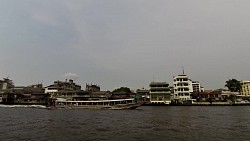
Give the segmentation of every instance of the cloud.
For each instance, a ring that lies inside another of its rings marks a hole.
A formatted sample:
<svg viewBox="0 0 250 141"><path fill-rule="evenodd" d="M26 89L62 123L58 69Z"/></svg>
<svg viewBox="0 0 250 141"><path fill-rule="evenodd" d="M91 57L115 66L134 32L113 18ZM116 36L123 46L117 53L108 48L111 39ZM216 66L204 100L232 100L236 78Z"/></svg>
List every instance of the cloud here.
<svg viewBox="0 0 250 141"><path fill-rule="evenodd" d="M249 69L249 65L241 65L248 64L249 56L249 19L247 18L250 13L249 8L250 1L244 0L240 3L232 0L214 0L203 2L196 0L188 2L157 0L157 2L148 0L132 0L122 1L112 0L108 1L88 0L77 0L73 1L63 0L46 0L35 2L28 0L21 1L16 0L2 2L0 6L0 16L1 20L0 27L0 42L1 48L0 73L3 76L11 75L17 83L21 82L25 85L35 79L43 81L45 76L48 83L59 78L76 79L82 83L84 81L78 79L79 75L86 80L100 84L104 89L108 89L123 85L137 87L147 86L149 81L153 81L153 75L156 80L172 82L172 76L181 73L181 66L184 66L188 75L190 75L191 79L200 81L202 84L207 83L208 87L217 89L218 85L229 76L233 76L240 79L249 79L250 74ZM210 68L217 68L209 72ZM25 76L34 76L29 78ZM43 66L47 66L45 70Z"/></svg>
<svg viewBox="0 0 250 141"><path fill-rule="evenodd" d="M45 23L51 25L58 25L59 23L55 18L54 16L53 18L53 16L40 13L35 13L33 16L34 19L40 22Z"/></svg>
<svg viewBox="0 0 250 141"><path fill-rule="evenodd" d="M71 73L67 73L62 76L65 78L70 79L74 79L74 80L79 78L79 76L77 74L73 73L69 72Z"/></svg>

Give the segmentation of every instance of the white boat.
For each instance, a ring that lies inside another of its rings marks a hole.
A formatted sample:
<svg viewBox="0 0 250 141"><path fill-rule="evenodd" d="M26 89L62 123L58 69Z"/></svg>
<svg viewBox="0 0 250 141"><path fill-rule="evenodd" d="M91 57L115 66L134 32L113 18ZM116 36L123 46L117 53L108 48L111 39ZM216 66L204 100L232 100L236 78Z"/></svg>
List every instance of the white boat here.
<svg viewBox="0 0 250 141"><path fill-rule="evenodd" d="M135 109L141 105L141 104L135 102L134 99L125 99L109 100L105 100L87 101L68 101L65 99L60 98L55 101L55 107L58 108L76 108L93 109Z"/></svg>

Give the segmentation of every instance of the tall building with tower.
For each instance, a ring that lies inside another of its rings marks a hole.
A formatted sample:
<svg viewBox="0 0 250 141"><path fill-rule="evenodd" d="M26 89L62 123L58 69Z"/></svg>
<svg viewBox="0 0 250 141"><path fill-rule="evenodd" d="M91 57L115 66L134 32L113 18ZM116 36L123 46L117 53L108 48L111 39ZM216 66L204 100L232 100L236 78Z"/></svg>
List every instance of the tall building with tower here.
<svg viewBox="0 0 250 141"><path fill-rule="evenodd" d="M174 91L174 99L182 101L185 101L191 99L191 96L190 96L193 91L193 87L192 82L186 74L180 74L182 75L178 75L173 77Z"/></svg>

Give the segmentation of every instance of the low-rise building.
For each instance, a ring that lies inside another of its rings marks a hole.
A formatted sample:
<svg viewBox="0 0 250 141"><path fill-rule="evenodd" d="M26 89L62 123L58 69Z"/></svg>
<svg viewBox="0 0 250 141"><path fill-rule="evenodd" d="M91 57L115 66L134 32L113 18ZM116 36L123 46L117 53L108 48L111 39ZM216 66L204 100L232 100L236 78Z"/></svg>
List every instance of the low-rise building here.
<svg viewBox="0 0 250 141"><path fill-rule="evenodd" d="M239 94L239 92L231 92L227 90L223 89L216 89L218 90L210 91L212 90L201 92L193 92L191 95L192 99L196 99L198 103L199 102L225 102L230 101L232 96L233 96L237 97Z"/></svg>
<svg viewBox="0 0 250 141"><path fill-rule="evenodd" d="M144 89L137 89L136 92L137 100L142 101L150 101L150 96L149 92L151 92L149 90L142 88Z"/></svg>
<svg viewBox="0 0 250 141"><path fill-rule="evenodd" d="M170 104L171 102L171 93L169 88L169 84L166 82L152 82L149 84L150 88L150 103L153 104Z"/></svg>
<svg viewBox="0 0 250 141"><path fill-rule="evenodd" d="M100 90L100 86L92 84L86 84L85 92L86 91L95 92L99 92Z"/></svg>
<svg viewBox="0 0 250 141"><path fill-rule="evenodd" d="M1 90L0 97L0 102L4 104L14 104L21 105L19 104L32 105L49 105L51 101L50 96L50 94L44 92L42 85L43 84L35 84L37 85L23 86L18 86L11 88L7 89L9 90L7 92L6 89Z"/></svg>
<svg viewBox="0 0 250 141"><path fill-rule="evenodd" d="M110 91L98 91L96 92L92 92L91 91L89 100L108 100L109 98L112 94Z"/></svg>
<svg viewBox="0 0 250 141"><path fill-rule="evenodd" d="M50 103L50 94L44 93L17 93L13 92L11 93L6 93L2 94L2 101L0 101L4 104L10 104L25 105L23 104L28 105L49 105Z"/></svg>
<svg viewBox="0 0 250 141"><path fill-rule="evenodd" d="M8 78L3 78L3 80L0 80L0 90L4 90L14 88L15 87L13 81L11 80L7 77Z"/></svg>
<svg viewBox="0 0 250 141"><path fill-rule="evenodd" d="M70 96L74 95L74 94L82 91L81 88L81 86L74 83L73 80L70 79L69 81L65 80L67 81L54 81L54 84L50 85L46 87L45 88L45 93L48 93L52 95L53 96L68 96L66 95Z"/></svg>
<svg viewBox="0 0 250 141"><path fill-rule="evenodd" d="M122 92L112 92L111 96L109 98L110 100L121 99L128 99L134 96L134 95L135 94L126 92L120 91Z"/></svg>

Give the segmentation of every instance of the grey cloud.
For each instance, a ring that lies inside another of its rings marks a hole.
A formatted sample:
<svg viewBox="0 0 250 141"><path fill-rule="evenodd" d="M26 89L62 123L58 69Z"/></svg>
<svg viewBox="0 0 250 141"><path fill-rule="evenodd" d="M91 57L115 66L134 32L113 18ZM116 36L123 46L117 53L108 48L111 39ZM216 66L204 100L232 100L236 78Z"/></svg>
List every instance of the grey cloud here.
<svg viewBox="0 0 250 141"><path fill-rule="evenodd" d="M48 83L60 78L60 74L67 72L73 72L81 76L79 83L89 82L98 83L105 89L111 89L119 86L126 85L134 88L147 87L149 81L155 80L172 82L172 76L181 73L181 67L184 66L187 73L195 80L199 80L207 89L215 89L219 87L223 87L225 82L228 77L234 77L240 79L250 79L248 60L250 28L248 19L250 2L246 0L239 1L229 0L215 0L205 1L195 0L191 1L161 0L157 0L153 1L149 0L129 0L125 1L121 0L110 0L106 1L92 0L81 1L81 0L70 1L64 0L51 0L37 1L25 0L21 2L17 1L3 1L0 7L0 16L3 22L0 23L1 51L0 55L9 62L3 61L4 68L1 72L9 72L15 75L18 82L25 83L23 76L32 75L32 79L36 79L40 80L46 78ZM10 58L7 53L12 54ZM33 82L30 78L29 82Z"/></svg>

